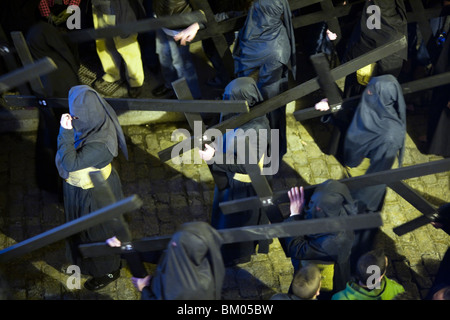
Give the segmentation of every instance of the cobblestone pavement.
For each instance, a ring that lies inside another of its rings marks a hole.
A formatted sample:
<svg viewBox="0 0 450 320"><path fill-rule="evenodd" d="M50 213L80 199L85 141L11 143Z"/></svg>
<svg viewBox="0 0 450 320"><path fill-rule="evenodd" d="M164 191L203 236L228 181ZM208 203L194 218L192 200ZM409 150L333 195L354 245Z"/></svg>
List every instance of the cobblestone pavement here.
<svg viewBox="0 0 450 320"><path fill-rule="evenodd" d="M171 134L178 127L186 128L186 123L168 123L164 124L132 125L124 127L130 155L127 162L121 154L114 162L122 180L125 196L136 194L143 200L143 207L126 215L134 238L148 237L172 234L181 224L191 221L210 221L213 195L213 181L207 166L203 164L184 164L176 165L171 162L161 163L156 155L159 151L173 144ZM0 171L0 248L5 248L58 226L64 223L63 207L57 195L40 190L35 183L35 132L5 133L0 135L0 160L2 164ZM421 215L418 211L389 188L382 213L383 225L378 232L376 245L385 248L390 261L388 276L397 279L410 294L412 299L422 299L430 287L439 264L450 243L450 238L447 234L428 225L401 237L395 236L392 228ZM2 270L11 290L12 299L53 300L137 300L140 296L130 282L131 273L126 265L122 270L120 279L94 294L84 289L70 289L66 286L69 275L66 271L69 264L65 259L65 242L60 241L4 264ZM292 115L299 103L292 102L287 109L288 151L273 185L274 190L286 190L295 185L311 185L320 183L328 179L340 179L344 177L344 169L335 158L322 152L323 146L330 134L330 128L318 121L297 122ZM274 239L268 254L256 254L250 262L227 269L223 292L223 299L251 300L267 300L276 292L286 292L292 279L292 265L285 255L278 240ZM450 172L445 172L407 180L408 184L436 205L450 201ZM422 129L423 116L418 111L409 113L409 130L404 165L408 166L441 159L436 156L422 154L414 142ZM156 267L151 264L146 264L150 272Z"/></svg>

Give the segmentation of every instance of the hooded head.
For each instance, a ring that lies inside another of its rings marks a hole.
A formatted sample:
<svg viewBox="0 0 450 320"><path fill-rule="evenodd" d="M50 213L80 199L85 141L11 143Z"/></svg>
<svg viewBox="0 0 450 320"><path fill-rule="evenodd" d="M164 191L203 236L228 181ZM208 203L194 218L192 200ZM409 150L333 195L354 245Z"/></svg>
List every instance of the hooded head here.
<svg viewBox="0 0 450 320"><path fill-rule="evenodd" d="M155 298L159 300L219 300L221 297L221 293L225 272L225 267L222 259L221 250L221 246L223 241L218 232L208 224L204 222L190 222L181 226L180 230L173 235L168 245L166 250L159 263L151 284L152 292Z"/></svg>
<svg viewBox="0 0 450 320"><path fill-rule="evenodd" d="M223 100L245 100L250 108L263 101L262 95L254 79L250 77L240 77L231 81L226 87L224 91ZM221 114L221 121L223 121L230 118L237 114L229 113Z"/></svg>
<svg viewBox="0 0 450 320"><path fill-rule="evenodd" d="M119 145L127 160L128 156L126 143L124 135L116 114L113 108L93 89L86 85L80 85L71 88L69 92L69 112L73 118L72 125L74 130L75 140L75 148L79 148L86 144L93 142L104 142L113 156L117 156Z"/></svg>
<svg viewBox="0 0 450 320"><path fill-rule="evenodd" d="M339 181L332 180L328 180L317 186L308 204L308 208L306 210L306 219L314 219L334 217L354 215L357 214L357 209L356 204L351 195L347 187Z"/></svg>
<svg viewBox="0 0 450 320"><path fill-rule="evenodd" d="M396 78L391 75L384 75L372 78L364 91L357 109L350 125L347 131L344 146L344 152L345 164L351 167L355 167L359 165L364 158L370 158L374 163L379 161L387 152L399 152L398 158L399 166L403 165L402 164L406 131L406 104L403 95L402 89ZM381 150L392 147L392 150Z"/></svg>

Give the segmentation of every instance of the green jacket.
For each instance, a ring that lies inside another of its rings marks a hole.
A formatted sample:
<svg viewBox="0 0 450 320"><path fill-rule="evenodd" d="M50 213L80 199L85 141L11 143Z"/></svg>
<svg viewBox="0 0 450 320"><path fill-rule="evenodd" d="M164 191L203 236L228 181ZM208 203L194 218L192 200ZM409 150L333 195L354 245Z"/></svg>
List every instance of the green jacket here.
<svg viewBox="0 0 450 320"><path fill-rule="evenodd" d="M345 289L337 293L332 296L332 300L391 300L397 295L405 291L402 285L401 285L395 281L390 279L385 276L382 280L381 285L379 289L368 290L354 282L348 282Z"/></svg>

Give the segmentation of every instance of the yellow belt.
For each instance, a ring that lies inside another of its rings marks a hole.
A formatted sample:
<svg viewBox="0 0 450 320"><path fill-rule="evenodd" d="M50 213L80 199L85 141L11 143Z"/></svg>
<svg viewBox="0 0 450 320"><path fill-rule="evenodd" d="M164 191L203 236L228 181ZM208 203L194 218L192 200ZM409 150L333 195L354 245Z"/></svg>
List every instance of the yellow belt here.
<svg viewBox="0 0 450 320"><path fill-rule="evenodd" d="M95 167L90 167L83 169L71 172L69 172L69 177L65 181L71 185L85 189L89 189L94 187L89 174L90 172L101 171L102 175L105 180L109 177L112 169L111 163L106 166L100 169L94 168Z"/></svg>
<svg viewBox="0 0 450 320"><path fill-rule="evenodd" d="M241 182L247 183L251 183L251 180L249 175L248 174L236 173L235 173L233 177L233 179ZM258 163L259 168L262 170L264 162L264 153Z"/></svg>

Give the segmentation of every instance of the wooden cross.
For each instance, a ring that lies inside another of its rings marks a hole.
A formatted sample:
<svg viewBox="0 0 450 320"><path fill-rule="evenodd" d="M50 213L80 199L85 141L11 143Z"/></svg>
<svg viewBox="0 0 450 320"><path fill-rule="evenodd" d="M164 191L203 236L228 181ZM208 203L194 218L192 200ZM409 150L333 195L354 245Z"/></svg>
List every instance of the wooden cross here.
<svg viewBox="0 0 450 320"><path fill-rule="evenodd" d="M35 80L35 78L49 73L57 69L56 65L49 57L38 60L36 63L29 64L1 76L0 77L0 93L2 93L18 86Z"/></svg>
<svg viewBox="0 0 450 320"><path fill-rule="evenodd" d="M380 213L370 213L372 214L350 216L346 217L338 217L315 219L310 219L299 221L282 222L263 225L240 227L217 230L223 240L223 244L227 244L240 242L264 240L276 238L281 238L312 234L337 232L345 230L359 230L375 228L382 226L382 221ZM133 241L133 247L139 252L143 253L147 252L164 250L172 236L156 236L158 237L145 238ZM79 248L84 257L95 257L116 254L122 254L122 249L110 247L102 243L81 244Z"/></svg>

